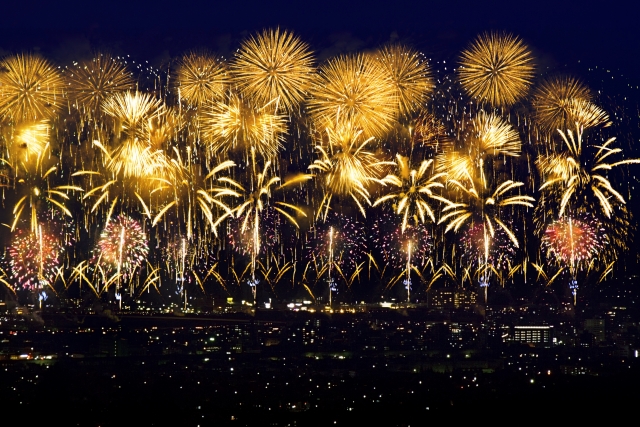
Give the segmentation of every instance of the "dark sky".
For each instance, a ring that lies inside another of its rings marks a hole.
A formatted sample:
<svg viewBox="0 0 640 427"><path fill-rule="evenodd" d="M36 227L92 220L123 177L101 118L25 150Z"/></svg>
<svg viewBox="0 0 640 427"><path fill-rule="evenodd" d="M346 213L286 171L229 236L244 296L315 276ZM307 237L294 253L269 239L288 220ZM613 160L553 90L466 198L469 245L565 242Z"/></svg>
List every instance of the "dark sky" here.
<svg viewBox="0 0 640 427"><path fill-rule="evenodd" d="M248 33L278 25L293 30L318 51L321 58L337 52L375 47L393 37L411 44L437 59L453 58L480 32L488 30L506 30L522 36L532 48L542 66L581 62L620 70L629 75L640 67L640 30L637 23L638 11L619 2L537 1L483 1L469 2L414 0L389 0L384 2L336 0L317 2L271 0L267 1L169 1L140 2L133 0L95 1L87 0L83 2L71 1L14 1L0 9L0 55L23 50L38 50L54 61L63 62L88 56L92 50L106 49L118 54L130 54L140 60L147 60L158 64L169 56L177 56L189 49L205 47L227 56Z"/></svg>

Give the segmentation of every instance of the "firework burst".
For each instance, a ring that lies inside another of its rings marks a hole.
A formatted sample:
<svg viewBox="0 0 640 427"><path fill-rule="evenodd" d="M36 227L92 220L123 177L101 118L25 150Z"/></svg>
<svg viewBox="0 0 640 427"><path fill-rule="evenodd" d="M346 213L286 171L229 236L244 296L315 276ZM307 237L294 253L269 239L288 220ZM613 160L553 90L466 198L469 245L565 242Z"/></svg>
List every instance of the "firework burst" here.
<svg viewBox="0 0 640 427"><path fill-rule="evenodd" d="M527 47L520 39L510 34L486 33L479 36L473 44L466 50L462 54L458 73L460 82L469 95L483 100L496 107L512 105L525 95L532 81L534 69L532 56Z"/></svg>
<svg viewBox="0 0 640 427"><path fill-rule="evenodd" d="M362 130L367 135L383 136L394 124L398 111L397 90L391 81L391 77L373 56L360 54L349 56L342 56L331 60L321 67L319 78L312 91L312 99L308 102L311 114L319 129L335 125L351 127Z"/></svg>
<svg viewBox="0 0 640 427"><path fill-rule="evenodd" d="M535 110L535 118L544 128L551 132L561 129L569 128L575 125L574 113L576 105L583 105L590 102L592 97L589 89L581 82L577 79L572 77L556 77L545 81L538 87L534 93L532 102Z"/></svg>
<svg viewBox="0 0 640 427"><path fill-rule="evenodd" d="M95 257L97 264L101 266L103 270L111 274L116 273L126 281L146 259L149 252L148 239L139 222L126 215L122 214L109 222L101 233L97 245Z"/></svg>
<svg viewBox="0 0 640 427"><path fill-rule="evenodd" d="M409 159L396 154L397 175L388 175L381 182L396 189L377 199L373 206L383 203L393 203L393 207L396 214L402 216L401 232L404 233L410 221L424 223L427 217L436 223L435 214L428 199L437 200L433 191L445 186L437 181L447 175L444 172L430 175L429 170L433 170L432 164L433 160L424 160L417 169L411 169Z"/></svg>
<svg viewBox="0 0 640 427"><path fill-rule="evenodd" d="M274 158L282 147L282 142L287 130L286 117L277 113L274 101L261 107L255 107L246 102L235 93L230 92L224 102L218 102L206 105L200 120L200 124L203 138L209 145L211 151L215 153L228 151L239 147L248 151L253 148L265 158Z"/></svg>
<svg viewBox="0 0 640 427"><path fill-rule="evenodd" d="M489 237L483 223L476 223L469 226L460 240L460 246L462 250L462 262L466 265L477 269L488 268L495 270L506 270L512 267L514 262L517 248L504 230L500 228L495 229L493 236Z"/></svg>
<svg viewBox="0 0 640 427"><path fill-rule="evenodd" d="M183 56L178 65L176 83L179 93L179 98L189 104L197 107L207 102L218 100L223 98L229 82L229 78L226 65L223 61L208 53L197 53L193 52Z"/></svg>
<svg viewBox="0 0 640 427"><path fill-rule="evenodd" d="M40 215L38 228L33 232L22 228L16 230L13 236L7 252L11 275L14 281L20 289L31 291L53 286L62 264L62 257L67 247L74 243L74 226L55 211L50 211Z"/></svg>
<svg viewBox="0 0 640 427"><path fill-rule="evenodd" d="M295 110L304 98L314 72L313 57L308 45L290 32L278 28L274 30L265 30L255 37L251 37L242 44L232 65L234 76L234 81L242 94L249 98L255 105L265 105L274 101L288 112Z"/></svg>
<svg viewBox="0 0 640 427"><path fill-rule="evenodd" d="M375 56L385 71L390 77L391 83L395 91L395 95L398 105L398 110L401 115L409 115L425 105L427 97L435 86L431 75L431 71L425 59L417 52L410 48L400 45L388 45L379 50Z"/></svg>
<svg viewBox="0 0 640 427"><path fill-rule="evenodd" d="M361 131L349 126L341 126L336 129L327 128L328 144L315 146L322 158L316 160L308 168L313 171L317 170L324 175L323 181L325 192L323 200L318 209L318 216L325 208L324 217L326 217L333 195L348 195L356 202L362 214L366 215L362 201L370 206L370 195L367 187L371 181L378 181L384 165L389 163L378 159L374 153L365 150L366 145L373 140L373 136L365 140Z"/></svg>
<svg viewBox="0 0 640 427"><path fill-rule="evenodd" d="M382 215L374 224L376 246L381 252L383 261L394 268L403 268L406 264L408 256L410 256L412 265L421 266L425 266L432 256L433 242L433 237L429 230L424 224L420 223L407 225L404 231L396 226L393 220Z"/></svg>
<svg viewBox="0 0 640 427"><path fill-rule="evenodd" d="M106 98L102 105L104 113L116 120L118 128L122 129L130 139L138 138L144 140L147 138L148 133L149 119L164 114L166 109L162 101L147 93L135 92L126 91L128 92L116 93Z"/></svg>
<svg viewBox="0 0 640 427"><path fill-rule="evenodd" d="M615 190L605 173L616 167L627 164L640 164L640 159L629 159L611 162L609 156L621 153L623 149L611 147L617 138L612 137L597 145L592 142L583 145L584 129L579 125L575 132L557 130L566 151L541 156L537 161L538 167L545 178L545 182L541 185L540 190L555 191L560 197L558 217L562 217L570 204L579 207L584 203L591 204L590 199L595 197L600 208L607 218L611 217L613 210L611 199L624 205L625 201L619 192Z"/></svg>
<svg viewBox="0 0 640 427"><path fill-rule="evenodd" d="M117 93L133 90L135 81L132 74L122 62L108 54L100 54L91 60L79 64L68 72L66 78L68 85L68 93L70 100L76 109L83 115L90 117L100 113L100 109L104 101L111 96Z"/></svg>
<svg viewBox="0 0 640 427"><path fill-rule="evenodd" d="M608 236L601 223L591 215L566 216L548 225L542 238L542 247L548 259L556 262L562 266L568 266L574 278L577 270L586 267L604 251L609 244Z"/></svg>
<svg viewBox="0 0 640 427"><path fill-rule="evenodd" d="M308 251L309 257L322 266L328 265L330 263L338 267L338 271L347 273L347 269L352 269L356 268L359 262L366 256L367 250L367 241L363 233L360 232L364 224L354 220L348 216L332 211L325 221L316 224L309 233L309 239L306 246Z"/></svg>
<svg viewBox="0 0 640 427"><path fill-rule="evenodd" d="M26 54L20 54L5 58L0 61L0 116L18 122L25 120L30 121L51 118L64 106L63 80L57 68L44 59L36 55Z"/></svg>

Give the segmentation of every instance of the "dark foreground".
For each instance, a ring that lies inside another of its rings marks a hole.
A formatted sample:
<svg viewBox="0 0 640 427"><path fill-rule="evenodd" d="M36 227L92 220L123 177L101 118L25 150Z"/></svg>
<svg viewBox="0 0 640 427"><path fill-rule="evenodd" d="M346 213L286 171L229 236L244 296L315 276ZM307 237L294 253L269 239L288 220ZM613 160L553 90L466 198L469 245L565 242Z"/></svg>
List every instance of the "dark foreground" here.
<svg viewBox="0 0 640 427"><path fill-rule="evenodd" d="M281 426L370 425L396 426L423 425L436 420L465 418L482 419L510 414L546 418L555 413L571 417L607 413L617 416L633 412L640 395L640 365L637 358L613 354L604 346L534 346L500 340L484 332L484 323L473 320L431 320L413 316L355 316L343 317L302 316L286 319L233 318L225 319L162 319L122 318L118 321L87 318L77 325L46 319L44 325L25 324L10 318L0 325L0 404L6 416L21 418L26 426L60 421L66 426L181 425Z"/></svg>

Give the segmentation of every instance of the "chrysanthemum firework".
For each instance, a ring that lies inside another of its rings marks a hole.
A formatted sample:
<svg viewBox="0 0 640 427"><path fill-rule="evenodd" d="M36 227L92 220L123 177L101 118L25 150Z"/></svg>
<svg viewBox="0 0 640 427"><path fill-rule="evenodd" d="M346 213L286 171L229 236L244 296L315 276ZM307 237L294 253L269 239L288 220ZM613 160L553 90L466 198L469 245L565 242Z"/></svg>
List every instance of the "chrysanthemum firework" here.
<svg viewBox="0 0 640 427"><path fill-rule="evenodd" d="M248 103L231 91L223 101L205 105L203 113L199 118L203 138L209 146L213 153L224 152L238 148L249 150L253 148L265 158L271 158L277 154L282 147L282 142L287 130L286 117L276 112L276 106L274 102L265 105L255 106Z"/></svg>
<svg viewBox="0 0 640 427"><path fill-rule="evenodd" d="M428 96L435 86L431 75L431 71L425 58L414 50L408 47L400 45L387 45L379 50L375 55L384 70L390 77L391 83L395 90L395 95L397 100L399 113L402 115L409 115L424 106Z"/></svg>
<svg viewBox="0 0 640 427"><path fill-rule="evenodd" d="M391 77L374 57L370 55L358 54L359 55L341 56L330 60L319 69L319 77L312 90L312 97L309 102L310 112L318 128L323 129L330 126L348 126L360 129L367 135L382 136L394 125L398 110L397 91L392 82Z"/></svg>
<svg viewBox="0 0 640 427"><path fill-rule="evenodd" d="M137 139L146 140L148 134L149 120L154 117L164 114L166 109L161 100L148 93L126 91L128 92L118 92L106 98L102 104L102 108L105 113L115 119L130 139L139 138Z"/></svg>
<svg viewBox="0 0 640 427"><path fill-rule="evenodd" d="M71 103L84 115L92 116L99 112L104 100L116 93L134 90L134 77L124 63L108 54L98 54L92 60L83 62L65 72L68 85L68 92Z"/></svg>
<svg viewBox="0 0 640 427"><path fill-rule="evenodd" d="M526 94L533 78L534 69L532 56L526 45L519 38L509 34L486 33L479 36L473 44L462 53L458 73L460 82L469 95L497 107L507 107L515 103Z"/></svg>
<svg viewBox="0 0 640 427"><path fill-rule="evenodd" d="M0 116L15 122L40 120L53 117L65 104L64 95L64 83L58 69L46 60L37 55L27 54L19 54L14 56L6 57L0 61Z"/></svg>
<svg viewBox="0 0 640 427"><path fill-rule="evenodd" d="M574 77L562 77L555 77L545 81L535 90L532 101L535 112L535 117L539 124L549 131L554 132L558 129L565 129L575 127L575 118L572 109L590 102L592 97L589 89L579 80Z"/></svg>
<svg viewBox="0 0 640 427"><path fill-rule="evenodd" d="M67 247L74 243L74 224L68 221L55 211L41 213L38 227L34 232L24 228L19 228L14 233L8 251L9 270L14 281L21 290L34 290L53 285L62 264L62 256Z"/></svg>
<svg viewBox="0 0 640 427"><path fill-rule="evenodd" d="M229 81L229 77L226 65L224 61L208 53L198 53L192 52L183 56L179 62L176 74L176 84L180 100L194 106L198 106L208 102L212 102L223 98Z"/></svg>
<svg viewBox="0 0 640 427"><path fill-rule="evenodd" d="M308 45L288 31L278 29L265 30L256 36L244 41L237 53L232 66L234 81L241 93L257 105L264 105L274 101L286 111L291 112L296 109L305 96L314 72L313 57Z"/></svg>

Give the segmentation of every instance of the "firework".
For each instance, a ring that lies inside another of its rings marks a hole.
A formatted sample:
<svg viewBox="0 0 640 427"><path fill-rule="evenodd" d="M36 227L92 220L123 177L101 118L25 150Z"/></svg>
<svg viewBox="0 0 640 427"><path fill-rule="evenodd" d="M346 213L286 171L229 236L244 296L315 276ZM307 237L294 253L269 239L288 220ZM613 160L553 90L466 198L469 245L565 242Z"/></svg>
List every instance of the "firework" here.
<svg viewBox="0 0 640 427"><path fill-rule="evenodd" d="M71 211L67 208L66 203L70 198L68 193L75 191L82 192L82 188L72 185L57 185L51 181L65 173L60 164L54 164L47 168L46 162L51 162L47 143L44 150L39 153L35 162L30 163L6 164L12 168L15 175L14 182L14 187L20 197L13 207L14 218L11 228L12 232L20 220L26 208L30 213L31 233L36 233L38 229L38 214L43 207L51 207L63 214L72 217Z"/></svg>
<svg viewBox="0 0 640 427"><path fill-rule="evenodd" d="M494 114L488 114L481 110L470 122L470 126L464 128L460 139L465 144L461 150L455 151L451 148L438 155L438 172L446 172L448 181L459 183L463 182L470 186L474 180L480 180L480 187L488 187L489 173L484 169L491 163L486 160L490 158L497 158L516 157L520 155L521 145L519 135L508 122Z"/></svg>
<svg viewBox="0 0 640 427"><path fill-rule="evenodd" d="M176 83L179 93L179 98L196 107L208 102L223 98L227 86L229 82L226 65L223 61L207 53L200 54L192 52L183 56L180 61L177 70Z"/></svg>
<svg viewBox="0 0 640 427"><path fill-rule="evenodd" d="M40 215L38 228L34 231L29 231L22 228L16 230L12 238L8 251L9 264L12 277L19 288L26 290L38 290L53 285L62 265L62 256L68 246L74 242L74 224L64 220L62 216L55 211L50 211Z"/></svg>
<svg viewBox="0 0 640 427"><path fill-rule="evenodd" d="M116 93L106 98L102 105L104 113L115 119L131 139L136 138L146 140L148 133L149 119L156 117L165 113L165 107L161 100L155 98L151 95L146 93L126 91L128 92Z"/></svg>
<svg viewBox="0 0 640 427"><path fill-rule="evenodd" d="M360 129L367 135L383 136L394 125L398 110L397 91L385 69L372 56L359 54L350 56L342 56L331 60L320 68L319 78L312 91L312 98L309 102L310 111L320 129L330 126L345 126Z"/></svg>
<svg viewBox="0 0 640 427"><path fill-rule="evenodd" d="M47 119L34 122L24 122L16 127L12 140L10 151L12 157L26 164L31 163L31 160L38 159L47 148L50 137L49 133L50 129L50 124Z"/></svg>
<svg viewBox="0 0 640 427"><path fill-rule="evenodd" d="M191 152L188 148L188 158L183 160L176 151L178 161L172 160L177 166L177 172L174 177L173 187L175 191L175 198L163 207L153 221L154 226L173 205L178 212L178 219L186 228L186 234L189 241L194 240L194 231L200 231L199 236L203 237L206 232L206 228L200 226L200 220L205 218L213 233L217 235L217 228L222 221L233 214L231 207L222 200L225 196L238 197L242 195L234 190L240 185L228 176L216 176L219 172L233 168L236 164L231 161L225 161L213 167L209 173L203 177L199 167L195 167L190 156ZM214 219L215 209L225 212L222 216ZM201 239L202 243L206 239Z"/></svg>
<svg viewBox="0 0 640 427"><path fill-rule="evenodd" d="M424 223L427 216L435 223L435 214L428 200L429 199L435 200L433 190L444 187L438 180L446 175L445 173L433 174L427 173L432 167L433 159L426 160L421 163L418 169L411 169L409 159L396 154L397 175L389 175L382 180L383 183L396 188L396 191L392 191L376 200L373 206L386 202L392 202L394 211L403 218L400 232L404 233L410 220L416 222Z"/></svg>
<svg viewBox="0 0 640 427"><path fill-rule="evenodd" d="M465 196L465 201L459 202L453 201L443 198L438 198L447 205L442 210L443 214L437 224L448 223L444 233L451 230L458 231L463 224L478 219L486 228L492 239L496 235L496 229L502 229L512 241L516 248L520 246L515 234L503 219L507 207L522 206L533 208L535 199L529 196L519 194L513 195L508 194L524 185L523 183L509 180L498 183L494 189L484 186L478 186L471 180L469 188L457 181L451 179L450 183Z"/></svg>
<svg viewBox="0 0 640 427"><path fill-rule="evenodd" d="M239 184L234 186L243 200L235 210L236 218L243 218L239 230L243 235L250 234L252 243L251 254L251 276L250 283L254 298L254 304L256 301L256 289L258 282L255 275L256 269L256 261L262 245L262 223L261 218L263 211L269 206L272 190L280 181L280 177L272 176L271 162L267 160L261 172L257 169L255 151L252 149L252 176L251 181L253 185L253 189L246 189ZM291 203L275 201L273 205L273 209L297 227L300 227L292 214L306 217L305 211ZM296 178L279 186L281 188L301 183L311 178L311 175L301 175Z"/></svg>
<svg viewBox="0 0 640 427"><path fill-rule="evenodd" d="M69 97L73 105L84 115L92 116L99 113L104 100L116 93L134 90L134 80L132 74L121 61L107 54L100 54L91 60L79 64L67 74L68 90Z"/></svg>
<svg viewBox="0 0 640 427"><path fill-rule="evenodd" d="M117 272L125 281L129 278L145 260L149 252L148 239L139 222L122 213L108 223L100 235L96 250L95 256L99 265L106 271L110 273Z"/></svg>
<svg viewBox="0 0 640 427"><path fill-rule="evenodd" d="M274 101L288 112L292 112L305 97L314 71L313 62L313 56L307 44L303 42L290 32L278 29L272 30L265 30L260 34L245 41L236 54L232 67L234 74L234 81L243 95L249 98L257 105L265 105Z"/></svg>
<svg viewBox="0 0 640 427"><path fill-rule="evenodd" d="M18 122L25 120L30 121L51 118L64 106L63 91L64 84L57 68L44 59L36 55L26 54L21 54L5 58L0 61L0 116Z"/></svg>
<svg viewBox="0 0 640 427"><path fill-rule="evenodd" d="M571 267L573 274L575 269L587 265L600 254L609 243L607 234L602 225L592 215L578 215L574 217L566 216L548 225L542 238L542 246L546 253L547 258L553 259L560 264Z"/></svg>
<svg viewBox="0 0 640 427"><path fill-rule="evenodd" d="M320 265L327 265L330 263L338 267L341 272L345 272L349 268L354 269L367 253L367 242L365 236L361 231L365 225L343 214L332 211L324 222L316 223L309 233L309 239L306 246L308 252L309 258L314 260Z"/></svg>
<svg viewBox="0 0 640 427"><path fill-rule="evenodd" d="M309 169L318 171L324 175L325 196L318 210L318 215L325 206L325 218L333 195L350 195L358 206L364 216L365 210L361 202L363 201L370 205L370 195L367 189L368 184L372 181L379 181L378 175L382 172L382 167L389 162L379 160L374 153L365 151L365 147L373 138L363 139L362 132L349 126L342 126L337 129L327 128L328 144L316 146L322 158L315 160Z"/></svg>
<svg viewBox="0 0 640 427"><path fill-rule="evenodd" d="M570 77L557 77L545 81L537 88L533 96L532 102L535 110L535 116L537 120L543 127L549 131L555 131L558 129L564 129L575 126L575 120L571 111L576 107L576 101L579 105L591 102L591 94L588 88L577 79Z"/></svg>
<svg viewBox="0 0 640 427"><path fill-rule="evenodd" d="M568 108L568 116L571 123L587 129L599 126L606 127L610 126L612 124L606 111L603 110L596 105L590 102L582 100L574 99L570 101Z"/></svg>
<svg viewBox="0 0 640 427"><path fill-rule="evenodd" d="M108 156L107 168L116 176L122 172L124 177L152 177L162 175L164 171L170 168L168 161L162 150L154 150L148 144L137 139L126 140Z"/></svg>
<svg viewBox="0 0 640 427"><path fill-rule="evenodd" d="M595 199L606 217L610 218L613 211L612 199L624 205L625 201L619 192L615 190L605 173L615 167L627 164L640 164L640 159L627 159L611 163L610 156L620 153L621 149L611 147L617 138L612 137L603 142L598 141L595 145L592 141L583 147L584 128L578 126L575 133L570 130L566 131L558 130L566 151L541 156L537 161L537 165L545 179L539 190L555 191L560 197L558 217L563 217L565 211L570 204L580 208L584 202L588 205Z"/></svg>
<svg viewBox="0 0 640 427"><path fill-rule="evenodd" d="M427 111L423 111L418 116L413 125L412 143L416 145L429 147L433 148L436 152L442 149L450 148L451 144L451 140L447 136L446 128L439 119L436 118L434 114Z"/></svg>
<svg viewBox="0 0 640 427"><path fill-rule="evenodd" d="M462 250L462 262L469 266L474 267L480 270L484 268L492 268L496 270L505 270L511 267L515 259L516 251L516 247L503 229L499 228L494 230L493 236L490 236L483 223L476 223L469 226L461 237L459 244Z"/></svg>
<svg viewBox="0 0 640 427"><path fill-rule="evenodd" d="M374 225L374 233L376 246L381 252L383 261L394 268L403 268L407 262L408 256L410 256L412 265L424 266L431 258L433 246L433 238L428 228L423 223L411 224L407 225L404 231L395 225L395 221L387 215L380 215Z"/></svg>
<svg viewBox="0 0 640 427"><path fill-rule="evenodd" d="M230 92L224 102L218 102L206 105L200 120L203 139L208 142L211 150L215 153L228 151L239 147L249 151L253 148L265 158L273 158L282 147L283 138L287 130L285 116L277 114L274 102L259 107L255 107L242 100L237 94Z"/></svg>
<svg viewBox="0 0 640 427"><path fill-rule="evenodd" d="M399 45L389 45L384 47L377 52L376 57L384 70L390 77L392 86L395 90L395 94L398 104L398 110L401 115L409 115L420 108L425 104L427 96L434 89L434 83L431 75L431 71L426 61L419 53L408 47Z"/></svg>
<svg viewBox="0 0 640 427"><path fill-rule="evenodd" d="M234 250L242 255L257 256L266 253L282 244L281 228L283 224L277 211L272 207L265 207L262 211L258 212L260 228L260 245L256 246L254 241L253 230L242 226L247 219L246 215L235 218L229 223L227 238Z"/></svg>
<svg viewBox="0 0 640 427"><path fill-rule="evenodd" d="M460 82L469 95L483 100L496 107L512 105L525 95L531 83L534 70L532 57L528 49L520 39L510 34L485 33L479 36L469 48L462 53L458 75Z"/></svg>

